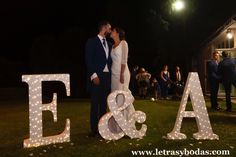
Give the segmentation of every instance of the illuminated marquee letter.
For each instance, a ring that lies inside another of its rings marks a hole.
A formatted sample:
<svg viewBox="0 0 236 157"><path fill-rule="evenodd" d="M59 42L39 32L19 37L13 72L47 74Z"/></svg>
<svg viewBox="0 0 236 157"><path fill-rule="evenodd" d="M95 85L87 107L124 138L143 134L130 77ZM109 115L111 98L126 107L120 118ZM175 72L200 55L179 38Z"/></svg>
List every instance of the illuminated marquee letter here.
<svg viewBox="0 0 236 157"><path fill-rule="evenodd" d="M125 135L129 136L132 140L132 138L137 138L141 139L146 135L147 127L145 124L142 124L141 129L137 130L137 129L135 125L136 122L141 123L145 122L146 118L146 114L144 112L140 111L135 111L133 104L134 98L131 93L126 91L120 90L116 90L109 95L107 101L110 112L109 112L102 116L99 122L98 126L99 132L102 137L107 140L117 140L121 138ZM108 123L113 116L114 118L121 130L119 131L115 131L111 130L116 126L112 126ZM123 113L128 111L128 115L125 116ZM122 102L121 99L119 99L123 97L124 98Z"/></svg>
<svg viewBox="0 0 236 157"><path fill-rule="evenodd" d="M54 118L54 122L58 121L57 120L57 95L55 92L53 95L53 99L51 103L46 104L42 104L42 81L60 81L64 83L66 88L66 92L67 96L70 96L70 87L69 74L52 74L48 75L44 74L42 75L23 75L22 77L22 81L27 83L29 87L29 123L30 135L29 139L25 139L24 142L24 146L25 148L34 147L56 143L69 142L70 140L70 120L66 118L66 126L64 130L61 134L53 136L43 137L42 134L42 111L46 111L47 110L52 112Z"/></svg>
<svg viewBox="0 0 236 157"><path fill-rule="evenodd" d="M194 72L190 72L188 76L183 95L181 101L180 106L175 124L174 128L171 133L168 133L167 136L168 139L186 139L186 135L180 132L181 127L183 118L186 117L195 117L197 124L198 128L198 132L193 134L193 137L198 140L204 139L211 139L209 140L219 139L218 135L217 135L213 133L209 118L206 107L205 102L202 91L199 79L198 74ZM193 111L185 111L188 98L189 94L192 103L193 109Z"/></svg>

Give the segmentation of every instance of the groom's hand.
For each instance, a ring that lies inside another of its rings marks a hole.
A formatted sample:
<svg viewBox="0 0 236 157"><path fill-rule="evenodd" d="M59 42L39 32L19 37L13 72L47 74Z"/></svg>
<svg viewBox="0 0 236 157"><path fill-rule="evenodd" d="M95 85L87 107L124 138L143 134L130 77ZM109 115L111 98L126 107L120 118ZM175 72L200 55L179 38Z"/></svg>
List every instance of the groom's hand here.
<svg viewBox="0 0 236 157"><path fill-rule="evenodd" d="M92 80L95 86L96 85L100 85L100 79L97 77Z"/></svg>

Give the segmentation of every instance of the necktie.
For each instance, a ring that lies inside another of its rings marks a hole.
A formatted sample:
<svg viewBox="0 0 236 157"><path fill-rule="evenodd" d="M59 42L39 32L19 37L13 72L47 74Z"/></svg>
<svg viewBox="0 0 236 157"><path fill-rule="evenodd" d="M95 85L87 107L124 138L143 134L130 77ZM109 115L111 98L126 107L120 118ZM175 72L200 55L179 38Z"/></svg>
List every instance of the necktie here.
<svg viewBox="0 0 236 157"><path fill-rule="evenodd" d="M105 39L101 39L103 40L103 44L106 49L106 44Z"/></svg>

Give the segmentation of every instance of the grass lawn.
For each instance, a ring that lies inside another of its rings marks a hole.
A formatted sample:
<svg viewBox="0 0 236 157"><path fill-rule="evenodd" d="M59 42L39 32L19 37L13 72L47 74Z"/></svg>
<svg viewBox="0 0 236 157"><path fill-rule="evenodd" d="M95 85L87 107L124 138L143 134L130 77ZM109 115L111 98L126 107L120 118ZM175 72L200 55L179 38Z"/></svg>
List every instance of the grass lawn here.
<svg viewBox="0 0 236 157"><path fill-rule="evenodd" d="M90 138L87 136L89 132L89 100L73 99L66 99L62 100L58 100L58 122L54 123L51 112L43 112L43 126L44 136L54 135L62 132L65 126L65 119L69 118L71 122L71 143L55 144L35 148L23 149L23 140L29 137L28 102L24 101L16 100L0 101L0 157L11 156L15 157L24 156L69 157L94 157L119 156L121 157L132 156L131 150L156 150L154 148L170 150L177 150L185 148L189 150L199 148L203 150L230 150L230 156L236 156L236 113L234 112L228 114L223 111L219 112L213 112L209 111L210 120L214 133L218 134L221 140L207 141L198 141L192 138L193 133L197 132L197 126L194 118L184 119L183 122L181 131L187 135L188 139L174 141L163 138L173 129L180 101L163 100L155 102L148 100L135 100L134 105L136 110L140 110L146 113L147 117L146 122L148 129L146 135L142 140L123 138L117 141L103 141L100 137ZM222 101L219 101L220 105L224 108L226 104ZM207 106L209 110L209 102L207 99ZM232 110L236 109L235 103Z"/></svg>

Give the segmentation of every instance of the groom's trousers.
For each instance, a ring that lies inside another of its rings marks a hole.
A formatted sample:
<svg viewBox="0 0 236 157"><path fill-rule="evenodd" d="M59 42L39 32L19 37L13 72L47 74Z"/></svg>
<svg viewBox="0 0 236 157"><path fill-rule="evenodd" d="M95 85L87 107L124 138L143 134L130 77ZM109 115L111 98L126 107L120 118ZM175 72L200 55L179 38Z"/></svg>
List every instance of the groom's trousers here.
<svg viewBox="0 0 236 157"><path fill-rule="evenodd" d="M111 87L111 74L108 72L104 72L98 76L100 80L100 85L92 85L91 94L91 104L90 117L90 121L91 131L94 133L98 132L98 123L100 118L106 113L107 105L107 96L109 95Z"/></svg>

